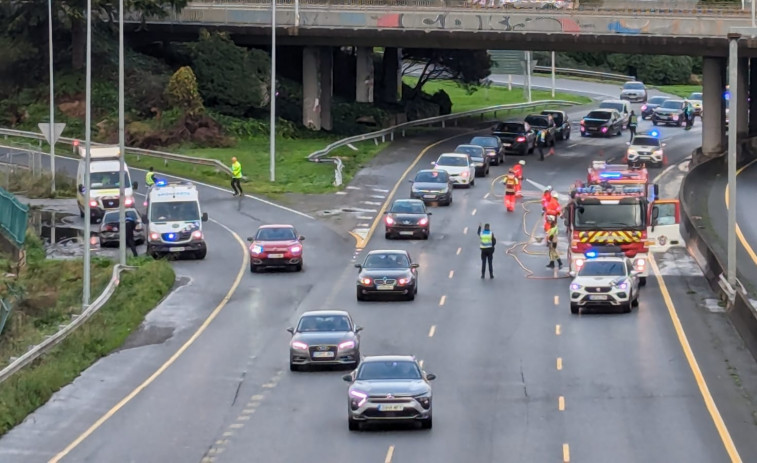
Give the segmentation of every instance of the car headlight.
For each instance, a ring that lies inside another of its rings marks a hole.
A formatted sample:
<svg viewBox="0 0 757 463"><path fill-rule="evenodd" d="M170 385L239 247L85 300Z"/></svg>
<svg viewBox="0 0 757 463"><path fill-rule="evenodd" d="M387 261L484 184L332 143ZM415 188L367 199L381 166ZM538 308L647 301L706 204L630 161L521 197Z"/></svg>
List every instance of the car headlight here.
<svg viewBox="0 0 757 463"><path fill-rule="evenodd" d="M160 237L161 236L157 233L150 233L149 239L151 240L149 241L159 241Z"/></svg>
<svg viewBox="0 0 757 463"><path fill-rule="evenodd" d="M342 350L353 349L355 346L355 342L351 340L347 341L344 341L338 345L338 350Z"/></svg>
<svg viewBox="0 0 757 463"><path fill-rule="evenodd" d="M261 254L263 251L263 250L262 246L258 245L255 245L250 248L251 253L257 255Z"/></svg>
<svg viewBox="0 0 757 463"><path fill-rule="evenodd" d="M659 150L655 150L653 153L653 155L660 156L664 155L663 154L663 150L661 149Z"/></svg>
<svg viewBox="0 0 757 463"><path fill-rule="evenodd" d="M360 391L354 390L349 391L350 400L350 404L352 409L356 409L363 405L367 400L368 394Z"/></svg>
<svg viewBox="0 0 757 463"><path fill-rule="evenodd" d="M638 155L638 153L637 151L632 149L628 149L627 151L627 155L630 156L634 156Z"/></svg>
<svg viewBox="0 0 757 463"><path fill-rule="evenodd" d="M573 291L577 291L581 289L582 287L582 285L576 283L572 283L570 286L570 289Z"/></svg>
<svg viewBox="0 0 757 463"><path fill-rule="evenodd" d="M416 396L415 399L424 409L429 409L431 405L431 401L432 399L430 395L428 394L424 394L420 396Z"/></svg>
<svg viewBox="0 0 757 463"><path fill-rule="evenodd" d="M297 350L303 350L303 351L308 349L308 344L305 343L300 341L294 341L293 343L292 341L291 347Z"/></svg>
<svg viewBox="0 0 757 463"><path fill-rule="evenodd" d="M299 254L302 250L302 246L300 245L294 245L290 247L290 252L293 254Z"/></svg>

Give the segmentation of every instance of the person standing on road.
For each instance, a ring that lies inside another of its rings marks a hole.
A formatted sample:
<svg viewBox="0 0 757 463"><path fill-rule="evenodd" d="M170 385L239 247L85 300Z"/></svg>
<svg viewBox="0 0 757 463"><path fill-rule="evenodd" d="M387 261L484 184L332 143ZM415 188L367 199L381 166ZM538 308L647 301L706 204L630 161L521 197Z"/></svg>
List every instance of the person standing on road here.
<svg viewBox="0 0 757 463"><path fill-rule="evenodd" d="M483 227L483 231L480 223L477 232L480 239L481 259L481 279L485 278L485 273L487 262L488 264L490 279L493 279L493 259L496 242L496 240L490 228L490 224L486 223Z"/></svg>
<svg viewBox="0 0 757 463"><path fill-rule="evenodd" d="M135 258L138 256L138 252L136 246L134 235L136 224L135 220L127 214L125 224L125 228L124 232L126 233L125 237L126 245L132 252Z"/></svg>
<svg viewBox="0 0 757 463"><path fill-rule="evenodd" d="M240 164L236 157L232 157L231 161L232 161L231 167L232 173L231 185L233 192L233 196L242 196L243 192L241 187L242 171L241 162Z"/></svg>
<svg viewBox="0 0 757 463"><path fill-rule="evenodd" d="M507 212L513 212L515 207L516 198L516 194L519 182L513 170L511 168L503 181L505 185L505 196L504 201Z"/></svg>
<svg viewBox="0 0 757 463"><path fill-rule="evenodd" d="M521 189L523 178L523 167L527 163L523 160L521 160L511 168L512 169L518 181L516 185L516 197L522 197Z"/></svg>
<svg viewBox="0 0 757 463"><path fill-rule="evenodd" d="M155 183L154 176L155 174L154 169L151 165L145 175L145 182L146 186L148 189L152 187Z"/></svg>
<svg viewBox="0 0 757 463"><path fill-rule="evenodd" d="M537 144L539 151L540 157L540 161L544 161L544 149L547 145L547 129L541 129L538 134Z"/></svg>
<svg viewBox="0 0 757 463"><path fill-rule="evenodd" d="M638 116L634 113L636 112L632 110L630 114L628 125L628 127L630 134L630 141L632 142L636 134L636 132L638 124Z"/></svg>
<svg viewBox="0 0 757 463"><path fill-rule="evenodd" d="M547 237L548 253L550 261L546 267L554 269L555 265L556 261L559 269L562 269L563 265L559 254L557 250L558 230L557 224L556 220L551 222L551 227L547 233Z"/></svg>

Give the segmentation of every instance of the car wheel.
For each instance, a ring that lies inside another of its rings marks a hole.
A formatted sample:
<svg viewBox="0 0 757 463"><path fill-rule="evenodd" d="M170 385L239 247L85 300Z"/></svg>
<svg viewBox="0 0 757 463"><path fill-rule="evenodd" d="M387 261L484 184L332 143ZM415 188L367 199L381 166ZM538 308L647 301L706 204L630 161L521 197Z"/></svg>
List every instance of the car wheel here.
<svg viewBox="0 0 757 463"><path fill-rule="evenodd" d="M427 229L423 231L422 236L424 240L428 240L430 236L430 229Z"/></svg>
<svg viewBox="0 0 757 463"><path fill-rule="evenodd" d="M430 417L426 419L421 421L421 428L424 429L432 429L433 423L432 417Z"/></svg>
<svg viewBox="0 0 757 463"><path fill-rule="evenodd" d="M533 154L535 150L535 144L534 144L529 148L528 148L525 150L524 155L527 154Z"/></svg>
<svg viewBox="0 0 757 463"><path fill-rule="evenodd" d="M362 294L360 289L358 288L357 287L356 294L356 299L359 301L363 301L365 300L365 296Z"/></svg>
<svg viewBox="0 0 757 463"><path fill-rule="evenodd" d="M639 303L638 299L638 295L636 294L633 299L631 303L633 307L638 307Z"/></svg>
<svg viewBox="0 0 757 463"><path fill-rule="evenodd" d="M647 277L640 277L639 281L639 285L642 286L646 286L647 281Z"/></svg>
<svg viewBox="0 0 757 463"><path fill-rule="evenodd" d="M258 267L251 263L250 266L250 272L253 273L257 273L258 269Z"/></svg>
<svg viewBox="0 0 757 463"><path fill-rule="evenodd" d="M301 261L300 263L295 265L295 271L300 272L303 270L303 264Z"/></svg>
<svg viewBox="0 0 757 463"><path fill-rule="evenodd" d="M475 186L475 179L471 179L470 185L471 187Z"/></svg>
<svg viewBox="0 0 757 463"><path fill-rule="evenodd" d="M570 308L572 314L578 314L579 312L579 306L576 304L571 303Z"/></svg>
<svg viewBox="0 0 757 463"><path fill-rule="evenodd" d="M293 364L291 361L290 364L290 371L295 372L300 370L299 365Z"/></svg>
<svg viewBox="0 0 757 463"><path fill-rule="evenodd" d="M415 294L414 292L410 292L410 293L406 295L406 300L411 301L413 301L415 298Z"/></svg>
<svg viewBox="0 0 757 463"><path fill-rule="evenodd" d="M360 423L350 417L348 417L348 429L351 431L359 431L360 429Z"/></svg>
<svg viewBox="0 0 757 463"><path fill-rule="evenodd" d="M391 239L391 233L387 231L386 233L385 231L385 238L387 239Z"/></svg>
<svg viewBox="0 0 757 463"><path fill-rule="evenodd" d="M571 131L569 130L568 130L565 137L565 140L569 140L571 135Z"/></svg>
<svg viewBox="0 0 757 463"><path fill-rule="evenodd" d="M194 254L194 258L197 260L202 260L206 257L207 251L207 249L201 249L203 250L197 251Z"/></svg>
<svg viewBox="0 0 757 463"><path fill-rule="evenodd" d="M631 306L631 302L630 301L628 302L629 303L621 304L620 309L621 307L621 313L630 313L632 309Z"/></svg>

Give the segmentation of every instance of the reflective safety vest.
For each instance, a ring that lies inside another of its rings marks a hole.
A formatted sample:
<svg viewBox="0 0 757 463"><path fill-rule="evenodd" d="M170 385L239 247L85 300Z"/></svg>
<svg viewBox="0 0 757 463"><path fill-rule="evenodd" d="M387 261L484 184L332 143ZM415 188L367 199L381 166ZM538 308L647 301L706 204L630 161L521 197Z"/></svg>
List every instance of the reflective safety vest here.
<svg viewBox="0 0 757 463"><path fill-rule="evenodd" d="M491 231L482 231L480 235L480 247L483 249L488 248L492 248L493 246L493 236Z"/></svg>
<svg viewBox="0 0 757 463"><path fill-rule="evenodd" d="M539 142L544 143L546 140L546 130L541 130L539 133Z"/></svg>
<svg viewBox="0 0 757 463"><path fill-rule="evenodd" d="M238 160L232 164L232 172L233 178L242 178L242 173L241 162L240 164Z"/></svg>
<svg viewBox="0 0 757 463"><path fill-rule="evenodd" d="M145 182L148 187L154 185L154 172L148 171L146 174L145 178Z"/></svg>
<svg viewBox="0 0 757 463"><path fill-rule="evenodd" d="M634 115L630 117L629 127L630 126L636 127L637 126L638 118L636 115Z"/></svg>
<svg viewBox="0 0 757 463"><path fill-rule="evenodd" d="M505 182L505 193L508 194L513 194L516 192L516 188L515 188L518 181L516 177L510 174L506 177L504 184Z"/></svg>

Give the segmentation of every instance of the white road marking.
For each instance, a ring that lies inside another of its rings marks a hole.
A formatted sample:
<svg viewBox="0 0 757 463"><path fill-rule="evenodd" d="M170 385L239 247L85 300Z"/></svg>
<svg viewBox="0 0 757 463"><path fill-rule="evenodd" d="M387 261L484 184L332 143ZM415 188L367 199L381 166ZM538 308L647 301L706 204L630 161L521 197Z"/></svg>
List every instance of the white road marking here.
<svg viewBox="0 0 757 463"><path fill-rule="evenodd" d="M345 195L348 193L344 191L339 191L334 194L341 195Z"/></svg>
<svg viewBox="0 0 757 463"><path fill-rule="evenodd" d="M579 145L577 144L579 143L573 143L575 144L568 145L567 148L572 148Z"/></svg>
<svg viewBox="0 0 757 463"><path fill-rule="evenodd" d="M379 202L366 201L362 201L360 202L365 204L372 205L380 206L383 203Z"/></svg>
<svg viewBox="0 0 757 463"><path fill-rule="evenodd" d="M450 270L448 278L451 278L449 279L453 278L454 274L454 270Z"/></svg>
<svg viewBox="0 0 757 463"><path fill-rule="evenodd" d="M375 217L371 216L358 216L357 219L362 220L371 220Z"/></svg>
<svg viewBox="0 0 757 463"><path fill-rule="evenodd" d="M351 186L347 186L346 189L354 190L358 190L360 189L359 187Z"/></svg>
<svg viewBox="0 0 757 463"><path fill-rule="evenodd" d="M428 337L433 337L435 333L436 329L436 325L432 325L429 331Z"/></svg>
<svg viewBox="0 0 757 463"><path fill-rule="evenodd" d="M490 195L490 193L486 193L483 198L484 199L488 199L488 198Z"/></svg>
<svg viewBox="0 0 757 463"><path fill-rule="evenodd" d="M393 455L394 449L395 448L392 444L391 446L389 446L385 459L384 463L391 463Z"/></svg>
<svg viewBox="0 0 757 463"><path fill-rule="evenodd" d="M385 195L370 195L371 198L383 199L387 196Z"/></svg>
<svg viewBox="0 0 757 463"><path fill-rule="evenodd" d="M372 190L377 192L388 193L390 191L389 189L375 188L371 188Z"/></svg>
<svg viewBox="0 0 757 463"><path fill-rule="evenodd" d="M443 306L445 304L446 300L446 295L442 295L439 304L439 306Z"/></svg>
<svg viewBox="0 0 757 463"><path fill-rule="evenodd" d="M477 212L477 209L473 209L472 213L470 214L473 216L475 216Z"/></svg>
<svg viewBox="0 0 757 463"><path fill-rule="evenodd" d="M358 227L365 228L369 228L370 226L370 224L366 223L360 223L359 222Z"/></svg>
<svg viewBox="0 0 757 463"><path fill-rule="evenodd" d="M460 254L462 250L462 249L463 248L459 247L456 252L456 255L460 255Z"/></svg>
<svg viewBox="0 0 757 463"><path fill-rule="evenodd" d="M464 234L467 234L468 230L468 227L465 227L463 231Z"/></svg>

